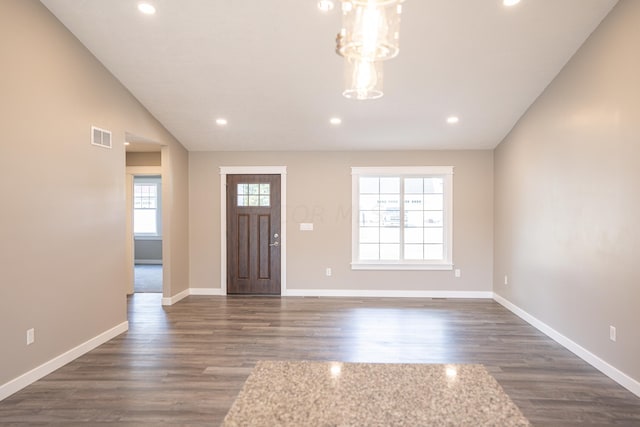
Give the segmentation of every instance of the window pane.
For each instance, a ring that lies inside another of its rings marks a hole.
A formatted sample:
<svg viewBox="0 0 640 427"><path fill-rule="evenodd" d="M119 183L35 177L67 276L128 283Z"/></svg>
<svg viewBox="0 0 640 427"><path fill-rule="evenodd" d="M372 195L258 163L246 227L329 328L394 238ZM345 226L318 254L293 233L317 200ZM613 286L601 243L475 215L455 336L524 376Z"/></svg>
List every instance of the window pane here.
<svg viewBox="0 0 640 427"><path fill-rule="evenodd" d="M380 193L388 193L399 194L400 190L400 177L381 177L380 180Z"/></svg>
<svg viewBox="0 0 640 427"><path fill-rule="evenodd" d="M268 195L261 195L260 198L260 206L270 206L270 196Z"/></svg>
<svg viewBox="0 0 640 427"><path fill-rule="evenodd" d="M360 244L359 249L360 247L360 260L380 260L379 253L379 244Z"/></svg>
<svg viewBox="0 0 640 427"><path fill-rule="evenodd" d="M264 184L260 184L260 194L262 195L266 195L270 194L270 184L268 183L262 183Z"/></svg>
<svg viewBox="0 0 640 427"><path fill-rule="evenodd" d="M404 181L405 188L404 189L405 194L423 194L423 178L406 178Z"/></svg>
<svg viewBox="0 0 640 427"><path fill-rule="evenodd" d="M249 206L259 206L259 196L257 195L250 195L249 198ZM250 190L251 192L251 187Z"/></svg>
<svg viewBox="0 0 640 427"><path fill-rule="evenodd" d="M380 260L399 260L400 254L400 244L380 244Z"/></svg>
<svg viewBox="0 0 640 427"><path fill-rule="evenodd" d="M251 195L255 195L259 194L259 190L260 186L259 184L249 184L249 194Z"/></svg>
<svg viewBox="0 0 640 427"><path fill-rule="evenodd" d="M404 253L405 259L410 260L423 260L423 244L405 244L404 249Z"/></svg>
<svg viewBox="0 0 640 427"><path fill-rule="evenodd" d="M441 211L425 211L424 214L424 225L427 226L443 226L443 212Z"/></svg>
<svg viewBox="0 0 640 427"><path fill-rule="evenodd" d="M148 233L155 234L157 233L156 216L156 210L144 209L134 209L134 233Z"/></svg>
<svg viewBox="0 0 640 427"><path fill-rule="evenodd" d="M360 190L360 194L379 194L379 178L361 177L359 183Z"/></svg>
<svg viewBox="0 0 640 427"><path fill-rule="evenodd" d="M400 243L400 228L393 228L385 227L380 229L380 242L387 243Z"/></svg>
<svg viewBox="0 0 640 427"><path fill-rule="evenodd" d="M400 210L388 210L381 213L381 218L380 225L388 227L400 227Z"/></svg>
<svg viewBox="0 0 640 427"><path fill-rule="evenodd" d="M238 201L237 206L247 206L248 204L248 196L242 195L238 195Z"/></svg>
<svg viewBox="0 0 640 427"><path fill-rule="evenodd" d="M241 195L248 194L248 184L238 184L237 187L237 191L238 195Z"/></svg>
<svg viewBox="0 0 640 427"><path fill-rule="evenodd" d="M420 193L420 195L414 194L410 194L412 195L405 195L404 200L404 206L405 210L423 210L423 197Z"/></svg>
<svg viewBox="0 0 640 427"><path fill-rule="evenodd" d="M423 212L421 211L409 211L405 212L405 227L418 227L422 228L423 226Z"/></svg>
<svg viewBox="0 0 640 427"><path fill-rule="evenodd" d="M360 214L360 226L380 226L380 216L379 212L375 211L361 211Z"/></svg>
<svg viewBox="0 0 640 427"><path fill-rule="evenodd" d="M443 243L443 229L441 228L425 228L424 231L425 240L423 241L426 243Z"/></svg>
<svg viewBox="0 0 640 427"><path fill-rule="evenodd" d="M442 210L443 208L443 196L441 195L430 195L425 194L424 197L424 202L425 210Z"/></svg>
<svg viewBox="0 0 640 427"><path fill-rule="evenodd" d="M361 243L379 243L380 240L379 235L379 227L360 227L360 234L359 238Z"/></svg>
<svg viewBox="0 0 640 427"><path fill-rule="evenodd" d="M424 243L424 239L423 234L424 228L406 228L404 231L404 239L405 243L418 243L420 244ZM420 249L420 253L422 253L422 249Z"/></svg>
<svg viewBox="0 0 640 427"><path fill-rule="evenodd" d="M379 198L380 208L382 210L390 210L388 209L396 210L400 210L400 200L399 195L395 195L381 194Z"/></svg>
<svg viewBox="0 0 640 427"><path fill-rule="evenodd" d="M424 245L424 259L427 260L438 260L443 259L443 245Z"/></svg>
<svg viewBox="0 0 640 427"><path fill-rule="evenodd" d="M424 193L426 194L430 193L435 194L443 194L444 180L443 178L424 178Z"/></svg>
<svg viewBox="0 0 640 427"><path fill-rule="evenodd" d="M360 207L359 205L360 210L379 210L380 206L379 199L379 195L361 195L360 198Z"/></svg>

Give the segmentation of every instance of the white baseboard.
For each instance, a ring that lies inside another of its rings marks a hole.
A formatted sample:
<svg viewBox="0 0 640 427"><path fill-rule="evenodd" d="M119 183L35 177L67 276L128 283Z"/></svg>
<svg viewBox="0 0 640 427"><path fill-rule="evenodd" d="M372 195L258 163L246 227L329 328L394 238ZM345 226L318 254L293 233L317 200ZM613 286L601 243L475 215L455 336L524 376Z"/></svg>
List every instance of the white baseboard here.
<svg viewBox="0 0 640 427"><path fill-rule="evenodd" d="M189 290L189 294L192 295L201 295L218 296L225 295L222 290L221 288L190 288Z"/></svg>
<svg viewBox="0 0 640 427"><path fill-rule="evenodd" d="M639 397L640 397L640 383L624 373L555 330L546 324L499 295L494 293L494 300L542 332L609 377Z"/></svg>
<svg viewBox="0 0 640 427"><path fill-rule="evenodd" d="M0 401L8 397L31 384L74 360L124 332L128 330L128 320L118 325L81 344L74 348L37 367L18 377L0 386Z"/></svg>
<svg viewBox="0 0 640 427"><path fill-rule="evenodd" d="M186 297L190 295L209 296L216 296L225 295L221 288L189 288L171 297L162 297L162 305L167 306L173 305Z"/></svg>
<svg viewBox="0 0 640 427"><path fill-rule="evenodd" d="M164 306L169 306L174 304L181 300L190 295L190 289L185 289L185 290L171 297L163 297L162 300L161 304Z"/></svg>
<svg viewBox="0 0 640 427"><path fill-rule="evenodd" d="M473 291L421 291L399 290L355 290L333 289L286 289L284 296L331 297L392 297L396 298L400 297L405 298L460 298L491 299L493 296L493 292Z"/></svg>
<svg viewBox="0 0 640 427"><path fill-rule="evenodd" d="M162 259L135 259L133 264L140 265L162 265L163 263Z"/></svg>
<svg viewBox="0 0 640 427"><path fill-rule="evenodd" d="M458 298L481 299L489 299L493 298L493 292L475 291L431 291L387 290L355 290L333 289L286 289L282 296L331 297L391 297L395 298L399 297L408 298ZM172 297L162 299L162 305L172 305L189 295L208 296L222 296L226 295L221 288L190 288Z"/></svg>

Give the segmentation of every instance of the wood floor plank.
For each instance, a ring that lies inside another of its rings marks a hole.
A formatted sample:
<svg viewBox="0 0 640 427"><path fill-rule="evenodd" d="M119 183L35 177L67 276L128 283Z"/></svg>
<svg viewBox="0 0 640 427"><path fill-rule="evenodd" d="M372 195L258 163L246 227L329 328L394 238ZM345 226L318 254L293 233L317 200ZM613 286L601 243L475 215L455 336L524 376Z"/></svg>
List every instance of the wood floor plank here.
<svg viewBox="0 0 640 427"><path fill-rule="evenodd" d="M640 426L640 399L614 382L492 300L402 299L376 298L300 298L191 296L170 307L162 307L157 294L135 294L129 301L130 330L1 402L0 407L0 425L17 425L217 425L221 422L257 360L302 360L382 363L456 363L483 364L528 419L536 426L613 425Z"/></svg>

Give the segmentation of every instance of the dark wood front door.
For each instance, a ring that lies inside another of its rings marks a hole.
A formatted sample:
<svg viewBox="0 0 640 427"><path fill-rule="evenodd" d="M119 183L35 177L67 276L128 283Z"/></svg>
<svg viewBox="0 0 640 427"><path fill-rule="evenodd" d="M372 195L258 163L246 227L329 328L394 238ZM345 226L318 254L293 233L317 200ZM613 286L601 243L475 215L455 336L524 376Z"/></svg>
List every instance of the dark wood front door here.
<svg viewBox="0 0 640 427"><path fill-rule="evenodd" d="M281 253L280 249L281 237L280 175L227 175L227 294L271 294L279 295L281 291Z"/></svg>

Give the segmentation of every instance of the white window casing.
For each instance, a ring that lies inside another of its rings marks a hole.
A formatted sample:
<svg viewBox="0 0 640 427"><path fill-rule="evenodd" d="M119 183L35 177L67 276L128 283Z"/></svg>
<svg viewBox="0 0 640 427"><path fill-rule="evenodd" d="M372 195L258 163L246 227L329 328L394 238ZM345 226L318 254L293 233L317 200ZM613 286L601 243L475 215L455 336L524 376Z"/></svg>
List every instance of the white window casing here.
<svg viewBox="0 0 640 427"><path fill-rule="evenodd" d="M453 166L420 166L416 167L352 167L352 261L351 265L353 270L452 270L453 263ZM439 190L427 190L426 187L434 188ZM378 192L374 191L377 182Z"/></svg>

